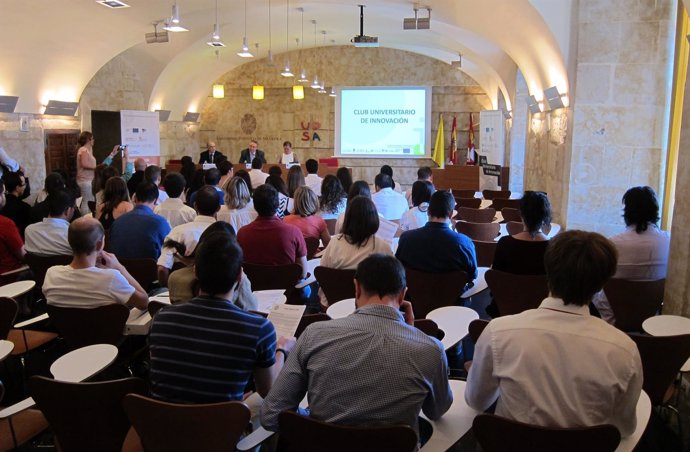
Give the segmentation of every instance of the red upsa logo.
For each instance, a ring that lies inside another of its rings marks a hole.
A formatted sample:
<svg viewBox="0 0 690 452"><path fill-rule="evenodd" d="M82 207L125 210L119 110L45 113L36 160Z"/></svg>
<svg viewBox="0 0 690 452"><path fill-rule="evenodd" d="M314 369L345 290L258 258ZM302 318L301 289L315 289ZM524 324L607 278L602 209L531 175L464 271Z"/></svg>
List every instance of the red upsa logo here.
<svg viewBox="0 0 690 452"><path fill-rule="evenodd" d="M303 131L301 141L305 142L312 141L321 141L320 137L317 132L317 131L321 126L320 122L316 121L310 121L305 124L302 120L301 122L301 127ZM313 132L310 134L310 130Z"/></svg>

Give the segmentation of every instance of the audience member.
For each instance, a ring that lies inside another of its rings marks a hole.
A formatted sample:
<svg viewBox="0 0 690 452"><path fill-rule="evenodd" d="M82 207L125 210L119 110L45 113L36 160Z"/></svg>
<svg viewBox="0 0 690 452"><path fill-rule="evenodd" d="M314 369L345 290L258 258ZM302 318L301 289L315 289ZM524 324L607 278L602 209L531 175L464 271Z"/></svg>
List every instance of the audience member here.
<svg viewBox="0 0 690 452"><path fill-rule="evenodd" d="M402 193L401 189L399 184L396 184L393 178L393 170L391 166L387 165L382 165L380 169L380 173L383 174L390 176L392 184L391 188L395 191L399 193Z"/></svg>
<svg viewBox="0 0 690 452"><path fill-rule="evenodd" d="M278 192L279 204L276 214L280 219L284 219L288 215L294 211L294 199L289 197L285 183L280 176L274 176L269 176L265 179L265 183L272 186Z"/></svg>
<svg viewBox="0 0 690 452"><path fill-rule="evenodd" d="M417 181L425 182L429 182L433 184L433 174L431 168L427 166L419 168L417 172ZM409 207L413 207L412 195L412 191L408 190L405 194Z"/></svg>
<svg viewBox="0 0 690 452"><path fill-rule="evenodd" d="M24 237L25 228L30 224L30 217L31 209L30 205L26 203L22 200L26 184L24 175L18 172L11 172L4 175L4 183L6 192L4 197L6 198L4 207L0 210L0 214L12 220L17 227L21 236Z"/></svg>
<svg viewBox="0 0 690 452"><path fill-rule="evenodd" d="M232 226L235 233L248 224L255 220L258 215L256 211L253 207L251 196L246 183L242 178L236 176L229 180L225 187L225 202L218 212L217 217L218 221L223 221L228 223Z"/></svg>
<svg viewBox="0 0 690 452"><path fill-rule="evenodd" d="M158 277L159 281L162 286L167 286L167 282L169 273L172 269L175 261L175 247L169 245L170 241L174 244L183 244L187 254L192 253L201 235L207 227L216 221L215 215L219 208L217 192L210 186L204 186L195 194L197 194L194 206L197 214L193 221L176 226L167 234L163 243L163 247L157 262L158 266ZM181 257L186 256L182 253Z"/></svg>
<svg viewBox="0 0 690 452"><path fill-rule="evenodd" d="M369 185L366 181L360 180L353 183L350 188L347 195L346 209L349 204L351 200L358 196L363 196L371 200L371 193ZM338 216L336 223L335 230L336 235L341 232L344 221L345 215L345 211ZM378 214L379 218L382 215Z"/></svg>
<svg viewBox="0 0 690 452"><path fill-rule="evenodd" d="M158 193L158 188L150 182L142 182L137 188L135 205L133 210L121 216L114 221L110 229L110 247L115 255L119 258L151 258L156 259L160 256L162 244L166 236L170 231L170 226L165 218L153 212Z"/></svg>
<svg viewBox="0 0 690 452"><path fill-rule="evenodd" d="M217 147L215 142L209 141L207 144L207 149L200 154L199 164L217 164L226 158L220 151L217 151Z"/></svg>
<svg viewBox="0 0 690 452"><path fill-rule="evenodd" d="M359 263L354 281L357 310L346 318L314 323L305 330L262 406L261 423L267 429L275 432L278 428L278 416L285 410L301 410L299 405L305 394L309 394L309 416L320 421L346 425L409 425L418 432L418 416L421 410L429 419L438 420L451 406L453 397L448 381L448 367L443 347L438 340L425 334L413 326L414 318L410 303L404 300L406 289L405 272L400 263L390 256L374 255ZM357 359L348 359L355 353Z"/></svg>
<svg viewBox="0 0 690 452"><path fill-rule="evenodd" d="M270 167L268 172L269 176L278 176L278 177L282 176L282 171L281 167L277 165L274 165Z"/></svg>
<svg viewBox="0 0 690 452"><path fill-rule="evenodd" d="M154 208L154 213L158 214L166 219L172 228L193 221L196 216L196 211L192 208L184 204L182 197L185 186L185 178L179 173L167 173L163 182L168 198Z"/></svg>
<svg viewBox="0 0 690 452"><path fill-rule="evenodd" d="M636 345L626 334L603 321L590 315L588 306L594 294L600 290L616 270L616 251L612 243L599 234L573 230L561 233L550 241L545 256L546 272L550 294L538 308L492 320L480 336L476 346L473 363L470 368L465 393L465 401L475 410L484 411L497 402L495 413L503 417L538 426L566 428L613 424L624 438L634 432L636 424L636 408L642 385L642 367Z"/></svg>
<svg viewBox="0 0 690 452"><path fill-rule="evenodd" d="M21 167L17 161L9 156L5 150L1 145L0 148L0 179L2 179L6 173L11 172L20 172Z"/></svg>
<svg viewBox="0 0 690 452"><path fill-rule="evenodd" d="M149 339L151 360L151 395L157 399L180 403L211 403L232 400L243 401L246 388L252 376L256 390L262 398L268 394L287 354L294 347L295 339L280 338L277 342L274 328L270 321L260 316L243 311L230 301L241 276L242 251L233 237L227 233L216 232L199 244L195 254L195 268L200 290L199 296L186 303L163 308L154 318Z"/></svg>
<svg viewBox="0 0 690 452"><path fill-rule="evenodd" d="M71 190L67 189L64 178L59 172L52 172L46 178L44 184L44 188L42 191L46 193L46 195L43 201L38 202L31 207L30 216L30 223L36 223L40 222L49 215L50 208L46 199L49 195L63 190L67 190L76 199L75 193ZM71 221L81 216L78 208L74 209L73 216L67 221Z"/></svg>
<svg viewBox="0 0 690 452"><path fill-rule="evenodd" d="M127 183L128 190L130 197L133 197L136 192L138 185L145 181L145 170L147 165L146 161L142 158L137 158L134 162L134 166L135 172Z"/></svg>
<svg viewBox="0 0 690 452"><path fill-rule="evenodd" d="M183 156L180 161L181 165L180 173L185 179L185 190L189 189L191 185L193 179L196 172L196 166L193 162L192 156Z"/></svg>
<svg viewBox="0 0 690 452"><path fill-rule="evenodd" d="M349 193L350 188L353 182L351 172L349 168L345 167L339 167L336 173L336 176L339 180L345 193Z"/></svg>
<svg viewBox="0 0 690 452"><path fill-rule="evenodd" d="M88 205L88 201L94 201L92 190L92 181L94 177L94 171L97 165L97 161L93 155L93 147L95 139L92 133L87 131L82 131L78 139L78 148L76 154L76 181L80 189L82 202L79 207L81 214L86 216L90 211Z"/></svg>
<svg viewBox="0 0 690 452"><path fill-rule="evenodd" d="M211 186L218 194L219 198L219 206L224 204L224 192L222 188L218 186L220 179L220 171L216 168L212 168L204 171L204 182L206 186ZM194 205L198 189L188 197L188 205L193 207Z"/></svg>
<svg viewBox="0 0 690 452"><path fill-rule="evenodd" d="M216 165L220 173L220 179L217 185L221 188L223 188L227 182L233 177L233 165L228 159L224 158Z"/></svg>
<svg viewBox="0 0 690 452"><path fill-rule="evenodd" d="M242 169L243 170L239 170L234 174L238 177L242 178L245 182L249 191L250 195L253 194L254 187L253 186L251 182L251 179L248 172L246 170Z"/></svg>
<svg viewBox="0 0 690 452"><path fill-rule="evenodd" d="M103 204L103 199L105 188L106 183L110 178L119 176L116 169L110 166L104 166L98 165L95 171L95 176L92 185L94 194L96 210L99 205Z"/></svg>
<svg viewBox="0 0 690 452"><path fill-rule="evenodd" d="M68 239L68 235L69 221L72 217L74 210L76 210L74 196L66 190L62 190L50 194L46 200L49 207L49 216L40 222L27 226L25 233L25 248L26 252L41 256L60 255L71 255L72 251Z"/></svg>
<svg viewBox="0 0 690 452"><path fill-rule="evenodd" d="M91 308L115 303L119 303L145 310L148 304L148 297L145 291L113 254L104 251L104 231L101 224L92 217L81 217L69 225L68 238L73 255L73 260L69 265L52 267L47 270L42 290L48 304L64 307Z"/></svg>
<svg viewBox="0 0 690 452"><path fill-rule="evenodd" d="M161 190L161 177L162 171L160 167L156 165L150 165L145 169L144 176L145 181L152 183L158 187L158 199L156 202L156 206L160 205L163 202L168 199L168 195L165 190Z"/></svg>
<svg viewBox="0 0 690 452"><path fill-rule="evenodd" d="M282 153L278 163L285 165L298 163L297 156L293 153L292 148L292 143L289 141L285 141L283 144L283 153Z"/></svg>
<svg viewBox="0 0 690 452"><path fill-rule="evenodd" d="M319 204L319 200L315 193L308 187L299 187L295 193L294 211L294 215L289 215L284 218L285 223L295 226L300 230L304 238L311 238L320 239L324 246L327 246L330 241L330 235L324 219L317 215Z"/></svg>
<svg viewBox="0 0 690 452"><path fill-rule="evenodd" d="M258 142L255 140L251 140L247 148L241 151L239 162L241 164L253 164L254 159L258 157L262 165L267 163L265 157L264 152L258 149Z"/></svg>
<svg viewBox="0 0 690 452"><path fill-rule="evenodd" d="M301 265L303 279L307 274L307 251L305 242L300 230L293 226L285 223L275 215L278 208L278 193L272 186L265 184L254 189L253 204L258 216L253 222L241 228L237 234L237 239L243 251L245 262L254 264L269 265L282 265L297 263Z"/></svg>
<svg viewBox="0 0 690 452"><path fill-rule="evenodd" d="M129 195L126 183L120 178L115 177L110 179L106 183L103 198L103 203L97 206L95 217L102 225L105 230L109 230L116 219L134 209L134 205L129 200Z"/></svg>
<svg viewBox="0 0 690 452"><path fill-rule="evenodd" d="M115 145L113 149L109 155L103 160L102 164L107 165L112 165L113 159L117 154L119 152L121 152L121 170L123 181L124 179L126 183L131 178L134 172L134 167L133 162L129 161L128 145L124 145L124 149L120 149L120 145Z"/></svg>
<svg viewBox="0 0 690 452"><path fill-rule="evenodd" d="M467 273L471 282L477 277L477 264L474 244L468 237L453 230L450 224L450 220L455 205L455 201L452 194L446 191L437 191L431 197L428 210L428 222L421 228L404 232L400 238L396 256L406 267L425 272L434 273L439 273L462 270Z"/></svg>
<svg viewBox="0 0 690 452"><path fill-rule="evenodd" d="M614 278L630 280L656 280L666 277L670 243L670 233L659 229L657 224L659 220L659 206L655 192L650 186L638 186L630 189L625 193L622 200L624 207L623 217L627 228L624 232L610 238L618 252L618 264ZM603 291L594 296L594 304L603 319L613 324L615 320L612 309Z"/></svg>
<svg viewBox="0 0 690 452"><path fill-rule="evenodd" d="M305 167L307 171L307 175L304 180L306 186L312 189L317 195L317 196L321 196L321 187L323 179L317 175L318 169L318 161L314 159L310 159L306 161Z"/></svg>
<svg viewBox="0 0 690 452"><path fill-rule="evenodd" d="M6 200L4 183L0 178L0 274L17 269L22 266L22 262L25 254L24 244L16 225L12 220L1 214L3 208Z"/></svg>
<svg viewBox="0 0 690 452"><path fill-rule="evenodd" d="M251 164L251 169L249 172L250 179L253 187L257 187L265 183L266 179L269 175L262 171L262 161L258 158L254 158Z"/></svg>
<svg viewBox="0 0 690 452"><path fill-rule="evenodd" d="M411 192L411 204L412 208L404 213L400 221L400 228L404 231L416 229L425 225L428 220L428 208L431 197L435 190L432 183L428 181L418 181L413 182Z"/></svg>
<svg viewBox="0 0 690 452"><path fill-rule="evenodd" d="M337 177L329 174L324 177L321 187L320 209L319 214L323 219L337 219L345 210L347 202L347 194L343 189L341 182Z"/></svg>
<svg viewBox="0 0 690 452"><path fill-rule="evenodd" d="M301 166L292 166L288 171L287 179L288 195L290 198L294 198L294 192L300 187L305 185L305 178Z"/></svg>
<svg viewBox="0 0 690 452"><path fill-rule="evenodd" d="M408 209L408 205L407 201L403 195L393 190L392 179L389 175L381 173L375 177L375 186L376 192L372 195L372 199L382 217L388 220L399 220Z"/></svg>

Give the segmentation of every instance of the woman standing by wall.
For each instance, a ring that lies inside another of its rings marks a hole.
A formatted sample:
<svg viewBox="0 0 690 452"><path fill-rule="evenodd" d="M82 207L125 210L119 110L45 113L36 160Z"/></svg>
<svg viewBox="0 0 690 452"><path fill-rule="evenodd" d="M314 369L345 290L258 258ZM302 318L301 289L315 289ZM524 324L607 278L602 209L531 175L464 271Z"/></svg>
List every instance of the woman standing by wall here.
<svg viewBox="0 0 690 452"><path fill-rule="evenodd" d="M80 135L78 141L79 147L77 151L76 160L77 173L76 180L81 192L81 203L79 206L80 214L85 215L90 212L88 205L88 201L95 201L92 191L92 182L94 178L94 171L97 165L96 159L93 155L93 145L95 141L93 134L87 131L83 131Z"/></svg>

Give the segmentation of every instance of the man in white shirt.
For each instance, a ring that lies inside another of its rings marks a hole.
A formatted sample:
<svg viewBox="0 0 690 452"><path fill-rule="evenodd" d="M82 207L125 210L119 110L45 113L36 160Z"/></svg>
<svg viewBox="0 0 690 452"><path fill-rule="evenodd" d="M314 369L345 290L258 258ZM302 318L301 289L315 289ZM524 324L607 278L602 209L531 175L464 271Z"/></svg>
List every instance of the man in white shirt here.
<svg viewBox="0 0 690 452"><path fill-rule="evenodd" d="M175 261L175 257L183 259L190 256L194 251L201 235L206 229L209 226L216 221L215 215L219 208L219 196L213 187L206 185L199 189L196 193L195 202L194 204L197 214L196 218L191 222L179 225L173 228L165 238L160 256L157 261L159 282L163 286L167 286L168 277ZM183 256L177 254L184 248Z"/></svg>
<svg viewBox="0 0 690 452"><path fill-rule="evenodd" d="M60 190L49 195L46 200L49 210L49 216L45 218L40 222L29 225L25 231L25 250L29 253L42 256L65 255L72 255L72 250L68 241L68 237L69 219L71 219L75 209L75 200L74 195L65 190Z"/></svg>
<svg viewBox="0 0 690 452"><path fill-rule="evenodd" d="M269 174L262 171L262 164L261 160L257 157L255 157L251 164L252 168L249 172L251 183L253 188L257 188L259 186L264 184Z"/></svg>
<svg viewBox="0 0 690 452"><path fill-rule="evenodd" d="M427 166L419 168L417 172L418 180L423 182L428 181L433 184L433 174L431 168ZM412 196L412 190L411 188L405 192L405 196L408 203L408 207L411 208L413 207Z"/></svg>
<svg viewBox="0 0 690 452"><path fill-rule="evenodd" d="M162 171L160 167L156 165L150 165L145 169L144 174L145 180L146 180L154 184L158 187L159 195L157 200L155 204L157 206L169 198L169 196L165 190L161 190L161 177Z"/></svg>
<svg viewBox="0 0 690 452"><path fill-rule="evenodd" d="M307 176L305 178L305 185L313 190L317 195L317 196L321 196L321 187L323 179L317 175L318 169L318 161L314 159L308 159L305 164L307 172Z"/></svg>
<svg viewBox="0 0 690 452"><path fill-rule="evenodd" d="M615 425L623 438L633 433L636 426L636 406L641 391L643 374L639 353L635 344L627 335L600 319L590 315L588 306L593 296L616 271L616 252L612 243L599 234L574 230L561 233L551 240L544 257L550 295L538 308L492 320L479 338L467 381L465 400L473 408L484 411L498 400L495 413L500 416L539 426L567 428L609 424Z"/></svg>
<svg viewBox="0 0 690 452"><path fill-rule="evenodd" d="M379 214L384 218L388 220L399 220L405 212L409 209L407 200L403 195L394 191L392 187L392 180L390 176L380 173L375 178L375 187L376 191L372 196L372 200L376 206Z"/></svg>
<svg viewBox="0 0 690 452"><path fill-rule="evenodd" d="M91 308L114 303L119 303L145 310L148 303L148 295L113 254L104 251L104 231L99 221L91 217L80 217L69 226L68 239L73 252L73 261L67 266L54 266L48 269L42 289L48 304L64 307Z"/></svg>
<svg viewBox="0 0 690 452"><path fill-rule="evenodd" d="M184 177L179 173L168 173L163 182L168 198L154 208L154 213L162 216L167 219L172 228L193 221L196 216L196 211L191 207L185 205L181 198L183 192L186 184Z"/></svg>

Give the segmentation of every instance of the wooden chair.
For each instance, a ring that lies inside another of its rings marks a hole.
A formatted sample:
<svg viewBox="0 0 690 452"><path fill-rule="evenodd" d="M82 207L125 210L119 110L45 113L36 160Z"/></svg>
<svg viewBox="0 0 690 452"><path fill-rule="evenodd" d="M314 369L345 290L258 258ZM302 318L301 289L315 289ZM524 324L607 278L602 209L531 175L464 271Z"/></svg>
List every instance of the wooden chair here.
<svg viewBox="0 0 690 452"><path fill-rule="evenodd" d="M306 328L313 323L323 321L327 321L332 319L326 314L324 313L317 313L313 314L307 314L302 316L299 323L295 333L295 337L299 338Z"/></svg>
<svg viewBox="0 0 690 452"><path fill-rule="evenodd" d="M138 378L127 378L113 381L78 383L59 381L39 376L32 376L28 382L28 388L37 405L45 416L55 436L56 444L62 452L85 451L121 452L124 440L130 428L130 422L122 407L125 396L132 393L141 394L146 393L146 383Z"/></svg>
<svg viewBox="0 0 690 452"><path fill-rule="evenodd" d="M94 308L70 308L47 305L47 312L50 318L64 340L69 350L100 343L117 345L123 337L124 327L129 315L129 309L121 304L114 303Z"/></svg>
<svg viewBox="0 0 690 452"><path fill-rule="evenodd" d="M518 199L496 198L492 200L492 204L489 207L493 208L498 211L502 211L502 209L507 207L517 209L519 209L520 200Z"/></svg>
<svg viewBox="0 0 690 452"><path fill-rule="evenodd" d="M446 334L439 328L437 323L430 319L420 318L422 319L414 319L414 326L418 329L423 332L427 335L435 338L441 340Z"/></svg>
<svg viewBox="0 0 690 452"><path fill-rule="evenodd" d="M456 207L465 207L477 209L481 206L481 199L472 197L470 198L465 198L455 197Z"/></svg>
<svg viewBox="0 0 690 452"><path fill-rule="evenodd" d="M473 342L476 344L480 336L490 321L481 319L476 319L469 324L468 333Z"/></svg>
<svg viewBox="0 0 690 452"><path fill-rule="evenodd" d="M663 302L665 279L646 281L635 281L613 278L604 285L604 291L615 317L615 326L624 331L642 331L642 322L648 318L657 314L661 307Z"/></svg>
<svg viewBox="0 0 690 452"><path fill-rule="evenodd" d="M515 235L519 233L524 231L524 224L521 222L510 221L506 223L506 228L509 235Z"/></svg>
<svg viewBox="0 0 690 452"><path fill-rule="evenodd" d="M307 248L307 258L308 260L313 259L318 250L320 242L320 238L309 237L305 237L305 241Z"/></svg>
<svg viewBox="0 0 690 452"><path fill-rule="evenodd" d="M338 234L340 232L335 230L337 221L337 219L328 219L324 220L327 226L330 235L333 236Z"/></svg>
<svg viewBox="0 0 690 452"><path fill-rule="evenodd" d="M158 280L157 269L157 261L151 258L124 258L119 260L120 262L130 274L142 287L147 292L152 289L153 284Z"/></svg>
<svg viewBox="0 0 690 452"><path fill-rule="evenodd" d="M11 354L13 356L22 356L28 352L43 346L54 340L58 335L51 332L38 331L20 328L12 328L18 311L18 305L14 299L6 297L0 297L0 339L6 339L14 343L15 346Z"/></svg>
<svg viewBox="0 0 690 452"><path fill-rule="evenodd" d="M30 253L26 253L25 257L25 261L29 267L33 274L36 285L34 291L42 298L44 298L41 291L47 271L50 267L58 265L67 265L72 261L73 257L70 255L42 256Z"/></svg>
<svg viewBox="0 0 690 452"><path fill-rule="evenodd" d="M475 437L484 452L503 452L507 451L520 452L557 452L614 452L621 440L620 434L614 425L601 425L589 427L573 428L550 428L531 425L490 414L481 414L474 418L472 429Z"/></svg>
<svg viewBox="0 0 690 452"><path fill-rule="evenodd" d="M483 241L473 240L475 248L475 252L477 260L477 265L481 267L491 267L493 263L497 245L497 241Z"/></svg>
<svg viewBox="0 0 690 452"><path fill-rule="evenodd" d="M475 197L476 191L471 189L454 189L453 188L452 193L454 197L462 198L466 198L466 199Z"/></svg>
<svg viewBox="0 0 690 452"><path fill-rule="evenodd" d="M314 271L315 277L324 293L330 305L338 301L355 297L354 277L357 270L335 269L321 266L317 266Z"/></svg>
<svg viewBox="0 0 690 452"><path fill-rule="evenodd" d="M458 300L469 280L467 273L463 271L457 271L442 273L429 273L416 270L409 268L405 268L408 290L405 298L412 302L415 318L425 318L429 312L441 307L456 305L458 304Z"/></svg>
<svg viewBox="0 0 690 452"><path fill-rule="evenodd" d="M7 416L0 415L0 451L4 451L15 450L48 428L48 423L40 410L34 409L26 409ZM2 400L4 393L4 386L0 381L0 400Z"/></svg>
<svg viewBox="0 0 690 452"><path fill-rule="evenodd" d="M458 213L455 218L459 220L476 223L491 223L494 219L496 214L495 210L491 208L481 209L475 209L467 207L458 207L457 209Z"/></svg>
<svg viewBox="0 0 690 452"><path fill-rule="evenodd" d="M464 234L473 240L484 241L493 241L500 233L500 225L497 223L478 223L463 221L458 221L455 226L457 232Z"/></svg>
<svg viewBox="0 0 690 452"><path fill-rule="evenodd" d="M510 207L505 207L501 209L501 213L504 222L514 221L517 222L522 222L522 218L519 209Z"/></svg>
<svg viewBox="0 0 690 452"><path fill-rule="evenodd" d="M147 310L149 314L152 318L163 308L170 305L163 303L159 301L157 301L153 300L148 302Z"/></svg>
<svg viewBox="0 0 690 452"><path fill-rule="evenodd" d="M139 395L129 394L124 399L124 409L139 437L145 451L150 452L188 451L203 452L234 451L237 443L250 422L250 410L246 404L236 401L207 404L176 404L156 400Z"/></svg>
<svg viewBox="0 0 690 452"><path fill-rule="evenodd" d="M360 427L337 425L323 422L292 412L287 411L279 414L280 444L285 452L320 452L326 450L330 452L376 452L385 451L408 452L416 450L417 444L417 436L413 429L406 425L371 427Z"/></svg>
<svg viewBox="0 0 690 452"><path fill-rule="evenodd" d="M506 199L510 198L511 194L511 190L494 190L484 189L482 193L483 198L487 200L502 199Z"/></svg>
<svg viewBox="0 0 690 452"><path fill-rule="evenodd" d="M521 275L508 273L490 269L485 273L485 278L492 295L500 316L515 314L531 309L537 308L540 304L548 295L548 291L546 275Z"/></svg>
<svg viewBox="0 0 690 452"><path fill-rule="evenodd" d="M282 289L291 291L302 275L302 267L298 264L276 265L261 265L257 264L243 263L242 267L250 282L253 291Z"/></svg>

